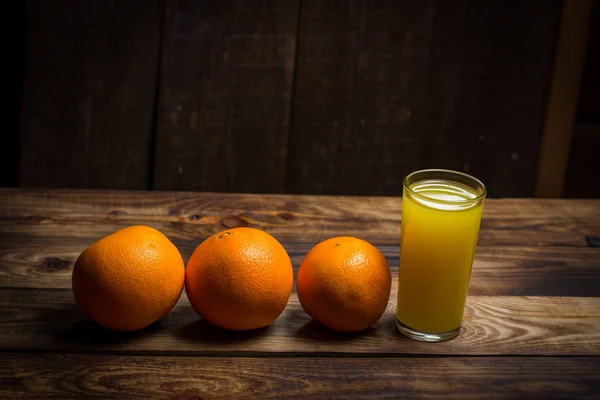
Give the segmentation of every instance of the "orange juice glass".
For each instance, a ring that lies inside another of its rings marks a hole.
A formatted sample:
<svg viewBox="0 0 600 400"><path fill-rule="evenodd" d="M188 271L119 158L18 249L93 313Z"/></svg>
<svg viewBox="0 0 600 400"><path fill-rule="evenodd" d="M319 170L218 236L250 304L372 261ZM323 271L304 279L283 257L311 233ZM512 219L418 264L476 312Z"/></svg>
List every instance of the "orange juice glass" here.
<svg viewBox="0 0 600 400"><path fill-rule="evenodd" d="M417 340L435 342L450 340L458 335L461 325L486 192L486 188L480 180L463 173L447 170L423 170L408 174L403 183L403 191L399 273L398 278L397 327L404 335Z"/></svg>

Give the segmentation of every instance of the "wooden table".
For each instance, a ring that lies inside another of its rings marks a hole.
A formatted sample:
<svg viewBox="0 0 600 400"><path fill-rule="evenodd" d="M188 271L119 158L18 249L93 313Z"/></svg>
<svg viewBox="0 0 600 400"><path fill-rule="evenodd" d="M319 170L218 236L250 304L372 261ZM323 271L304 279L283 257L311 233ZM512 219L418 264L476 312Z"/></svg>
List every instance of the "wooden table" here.
<svg viewBox="0 0 600 400"><path fill-rule="evenodd" d="M450 342L435 344L420 343L401 337L394 326L401 202L399 198L324 197L281 195L198 194L189 193L28 190L1 189L0 194L0 398L145 398L178 399L252 398L413 398L433 397L456 398L600 398L600 247L600 201L491 199L486 204L461 335ZM375 243L390 261L394 283L388 309L380 321L371 329L358 334L336 334L316 324L304 313L294 293L282 315L268 328L244 333L224 332L203 322L192 309L184 293L174 310L159 322L137 333L109 332L89 322L75 304L70 287L70 275L74 260L85 247L106 234L132 224L148 224L166 233L181 250L185 260L201 240L218 231L237 226L253 226L268 231L285 244L296 269L306 252L319 240L338 235L354 235Z"/></svg>

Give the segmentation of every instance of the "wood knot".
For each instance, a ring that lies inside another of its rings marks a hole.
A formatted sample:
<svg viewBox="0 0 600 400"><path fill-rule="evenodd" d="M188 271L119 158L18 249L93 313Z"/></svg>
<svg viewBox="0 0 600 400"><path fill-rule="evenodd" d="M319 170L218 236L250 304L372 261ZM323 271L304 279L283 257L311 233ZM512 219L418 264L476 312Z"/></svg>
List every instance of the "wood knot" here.
<svg viewBox="0 0 600 400"><path fill-rule="evenodd" d="M53 257L49 257L44 260L40 266L43 269L47 271L52 272L64 269L65 268L69 265L69 262L58 258Z"/></svg>
<svg viewBox="0 0 600 400"><path fill-rule="evenodd" d="M198 220L202 217L200 215L194 214L189 217L189 220L194 221Z"/></svg>
<svg viewBox="0 0 600 400"><path fill-rule="evenodd" d="M292 221L296 219L295 215L291 214L293 213L284 212L279 214L280 218L281 218L287 221Z"/></svg>
<svg viewBox="0 0 600 400"><path fill-rule="evenodd" d="M231 216L223 219L221 222L222 225L227 228L246 227L249 225L248 221L243 218L244 217L236 216Z"/></svg>
<svg viewBox="0 0 600 400"><path fill-rule="evenodd" d="M586 235L586 241L589 246L594 247L600 247L600 238L597 237L592 235L588 235L587 237Z"/></svg>

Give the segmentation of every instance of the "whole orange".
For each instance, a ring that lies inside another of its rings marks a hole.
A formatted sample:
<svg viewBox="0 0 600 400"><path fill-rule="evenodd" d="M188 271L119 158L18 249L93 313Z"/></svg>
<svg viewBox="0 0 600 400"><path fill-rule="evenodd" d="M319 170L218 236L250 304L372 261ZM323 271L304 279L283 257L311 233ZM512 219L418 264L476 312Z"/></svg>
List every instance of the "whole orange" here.
<svg viewBox="0 0 600 400"><path fill-rule="evenodd" d="M192 306L200 316L212 324L228 330L248 330L263 327L274 321L284 309L289 299L293 284L293 271L290 259L285 249L274 237L263 231L251 228L240 227L228 230L208 238L195 249L187 264L185 282L186 293Z"/></svg>
<svg viewBox="0 0 600 400"><path fill-rule="evenodd" d="M355 332L368 328L381 318L388 303L391 287L391 273L387 261L378 249L366 241L353 237L334 237L326 240L318 244L308 252L300 266L297 278L297 292L301 305L308 314L320 323L333 330L347 332Z"/></svg>
<svg viewBox="0 0 600 400"><path fill-rule="evenodd" d="M128 331L144 328L165 315L171 310L180 297L184 282L184 263L179 251L161 232L146 226L132 226L120 230L97 241L82 252L75 264L72 276L72 287L75 298L82 310L95 322L110 329Z"/></svg>

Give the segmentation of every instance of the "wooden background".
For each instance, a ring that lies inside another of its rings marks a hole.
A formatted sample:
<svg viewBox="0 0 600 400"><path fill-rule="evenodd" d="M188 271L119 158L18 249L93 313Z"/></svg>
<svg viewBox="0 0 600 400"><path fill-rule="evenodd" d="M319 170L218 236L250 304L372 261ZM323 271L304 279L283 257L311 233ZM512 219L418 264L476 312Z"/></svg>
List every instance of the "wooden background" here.
<svg viewBox="0 0 600 400"><path fill-rule="evenodd" d="M582 73L582 79L574 131L571 146L569 161L565 180L564 195L568 197L591 197L600 198L600 186L596 183L598 179L598 153L600 149L600 0L594 0L590 18L590 23L585 63Z"/></svg>
<svg viewBox="0 0 600 400"><path fill-rule="evenodd" d="M496 1L395 0L383 1L234 1L212 0L47 1L29 0L22 8L22 72L17 77L17 96L20 102L18 134L11 133L3 152L1 186L181 190L232 192L384 195L400 195L402 178L412 170L429 167L444 167L472 173L487 183L491 197L534 195L540 140L562 3L558 0ZM588 148L578 135L572 148ZM594 11L597 20L599 6L596 0ZM570 166L570 174L580 175Z"/></svg>

